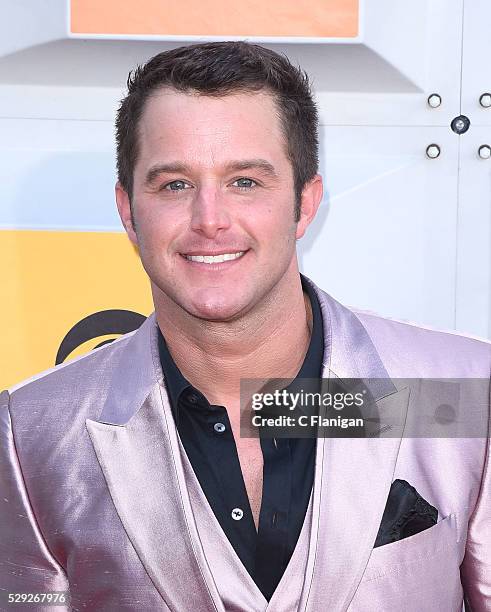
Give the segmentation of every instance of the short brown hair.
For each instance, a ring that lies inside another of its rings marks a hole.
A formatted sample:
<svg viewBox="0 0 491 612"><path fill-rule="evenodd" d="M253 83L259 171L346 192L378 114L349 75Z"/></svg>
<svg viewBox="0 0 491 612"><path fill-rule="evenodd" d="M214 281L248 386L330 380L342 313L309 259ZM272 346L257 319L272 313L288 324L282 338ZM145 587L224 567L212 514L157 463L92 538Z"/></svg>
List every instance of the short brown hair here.
<svg viewBox="0 0 491 612"><path fill-rule="evenodd" d="M318 172L318 112L312 96L309 78L303 70L292 65L285 56L255 44L239 41L228 41L197 44L178 48L160 53L130 73L127 80L128 92L118 108L116 120L117 168L119 181L132 200L133 175L139 152L138 127L146 101L152 93L163 87L170 87L178 91L196 93L209 96L224 96L230 93L267 91L273 93L287 146L287 154L293 166L295 198L295 222L300 219L300 197L305 184Z"/></svg>

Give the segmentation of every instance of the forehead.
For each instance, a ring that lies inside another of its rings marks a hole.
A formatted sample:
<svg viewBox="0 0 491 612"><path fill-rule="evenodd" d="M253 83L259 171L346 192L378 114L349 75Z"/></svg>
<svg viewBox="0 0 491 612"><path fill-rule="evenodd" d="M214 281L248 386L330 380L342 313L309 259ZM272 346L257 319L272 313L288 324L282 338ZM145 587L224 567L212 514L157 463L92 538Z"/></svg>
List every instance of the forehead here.
<svg viewBox="0 0 491 612"><path fill-rule="evenodd" d="M220 96L208 96L200 94L179 92L166 88L156 92L147 100L139 126L139 162L150 163L163 156L181 159L187 161L204 161L213 159L216 164L223 158L242 156L258 158L279 157L286 157L285 143L277 108L273 95L267 92L237 93Z"/></svg>

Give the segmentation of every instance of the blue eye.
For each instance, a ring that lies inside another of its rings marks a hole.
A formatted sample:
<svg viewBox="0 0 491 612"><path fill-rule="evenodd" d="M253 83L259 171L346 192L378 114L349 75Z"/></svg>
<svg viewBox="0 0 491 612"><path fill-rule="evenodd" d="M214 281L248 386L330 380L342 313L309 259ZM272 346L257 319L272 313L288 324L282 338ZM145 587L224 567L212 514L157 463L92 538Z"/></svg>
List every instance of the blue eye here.
<svg viewBox="0 0 491 612"><path fill-rule="evenodd" d="M163 187L164 189L174 191L178 191L183 190L189 187L184 181L180 180L176 180L167 184Z"/></svg>
<svg viewBox="0 0 491 612"><path fill-rule="evenodd" d="M233 185L238 187L242 189L248 189L252 188L258 184L253 180L248 178L240 178L235 181L234 181Z"/></svg>

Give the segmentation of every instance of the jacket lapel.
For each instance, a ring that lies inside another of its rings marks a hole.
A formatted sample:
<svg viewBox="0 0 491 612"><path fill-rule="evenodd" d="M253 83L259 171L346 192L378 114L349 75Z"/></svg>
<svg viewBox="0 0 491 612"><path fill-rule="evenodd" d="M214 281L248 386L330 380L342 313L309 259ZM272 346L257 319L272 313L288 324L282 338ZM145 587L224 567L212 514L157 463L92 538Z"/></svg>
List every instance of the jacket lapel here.
<svg viewBox="0 0 491 612"><path fill-rule="evenodd" d="M363 379L375 402L380 421L367 438L325 438L318 441L317 459L323 466L317 466L314 493L319 499L314 505L313 526L318 525L316 532L312 532L309 568L311 572L300 608L313 612L321 609L339 612L346 610L355 593L369 559L382 517L392 480L403 431L409 396L408 388L397 389L390 379L367 332L357 317L314 285L321 304L324 325L325 347L324 378ZM387 421L392 429L390 438L377 437L378 431Z"/></svg>
<svg viewBox="0 0 491 612"><path fill-rule="evenodd" d="M122 352L122 358L112 378L111 392L97 421L87 419L86 424L98 459L119 517L144 567L167 606L173 610L224 610L201 549L185 486L181 463L178 459L178 442L165 390L158 355L156 322L153 314L132 337Z"/></svg>

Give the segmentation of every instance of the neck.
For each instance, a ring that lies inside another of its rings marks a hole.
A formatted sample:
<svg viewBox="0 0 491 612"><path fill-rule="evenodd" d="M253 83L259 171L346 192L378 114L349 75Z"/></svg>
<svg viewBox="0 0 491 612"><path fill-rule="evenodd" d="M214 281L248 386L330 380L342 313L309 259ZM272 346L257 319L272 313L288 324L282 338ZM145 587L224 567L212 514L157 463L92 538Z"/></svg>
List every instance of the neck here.
<svg viewBox="0 0 491 612"><path fill-rule="evenodd" d="M157 321L176 364L188 381L203 393L212 404L231 405L239 402L240 378L288 378L296 376L301 367L309 344L312 327L312 310L308 296L303 294L298 272L293 281L286 283L286 287L276 287L263 303L238 320L227 322L210 322L191 316L175 304L155 300Z"/></svg>

